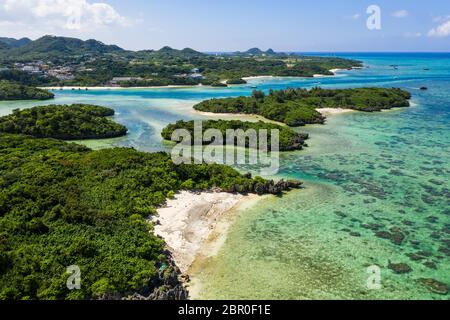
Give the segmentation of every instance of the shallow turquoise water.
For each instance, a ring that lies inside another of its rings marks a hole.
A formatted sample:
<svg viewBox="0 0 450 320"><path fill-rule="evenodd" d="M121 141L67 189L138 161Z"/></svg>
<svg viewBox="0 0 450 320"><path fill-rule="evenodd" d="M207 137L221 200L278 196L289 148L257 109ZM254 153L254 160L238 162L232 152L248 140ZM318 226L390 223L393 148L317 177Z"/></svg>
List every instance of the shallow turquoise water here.
<svg viewBox="0 0 450 320"><path fill-rule="evenodd" d="M282 79L256 80L255 84L263 90L284 88L288 86L311 87L317 85L324 87L393 86L407 89L413 93L412 108L373 114L353 113L331 117L326 126L312 126L299 129L311 133L310 147L305 151L282 154L281 170L275 178L296 178L306 181L306 189L293 192L282 198L271 197L240 213L219 256L197 266L195 277L203 283L200 298L315 299L368 298L445 299L449 297L433 293L416 281L420 278L432 278L450 285L450 184L450 54L350 54L346 56L363 60L369 69L339 72L338 76L312 79ZM200 88L102 91L56 91L56 100L49 103L94 103L113 107L117 111L116 120L130 128L129 136L110 140L85 142L91 147L130 146L146 151L167 150L161 141L160 131L167 123L182 119L200 118L190 110L196 102L213 97L248 95L252 90L249 85L223 89ZM382 290L367 290L367 269L371 264L381 267ZM391 263L407 263L412 269L411 273L399 275L386 268ZM0 103L0 115L9 113L13 109L42 103ZM401 236L402 241L382 237L382 231ZM420 86L427 86L429 91L419 91ZM391 68L392 64L398 65L398 71ZM240 167L242 171L256 168Z"/></svg>

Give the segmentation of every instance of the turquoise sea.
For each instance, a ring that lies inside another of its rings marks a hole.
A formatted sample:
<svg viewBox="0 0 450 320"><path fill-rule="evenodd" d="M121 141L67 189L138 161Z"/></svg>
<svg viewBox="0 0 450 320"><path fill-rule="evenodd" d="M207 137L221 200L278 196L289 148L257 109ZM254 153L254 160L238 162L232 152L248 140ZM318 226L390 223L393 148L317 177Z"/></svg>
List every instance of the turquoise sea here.
<svg viewBox="0 0 450 320"><path fill-rule="evenodd" d="M450 286L450 54L440 53L391 54L387 53L363 54L347 53L339 56L363 60L365 69L339 72L335 77L299 79L290 78L253 80L251 84L228 88L129 89L125 90L56 91L56 100L47 103L91 103L113 107L117 113L114 119L130 128L129 136L110 140L82 142L93 148L116 146L134 147L143 151L167 150L168 146L161 142L160 131L165 125L180 119L202 118L192 112L192 105L202 100L217 97L249 95L253 84L264 90L292 87L312 87L339 88L368 86L399 87L410 91L413 95L411 108L370 114L355 112L330 117L326 125L308 126L298 130L310 133L309 148L303 151L281 154L281 171L273 179L292 178L304 180L306 189L292 192L282 197L268 197L239 212L226 241L217 256L195 266L193 278L202 283L199 298L246 299L448 299L450 295L441 295L430 290L419 279L434 279ZM381 268L381 290L369 290L366 285L368 277L367 268L375 264ZM8 114L15 108L32 106L44 103L28 102L2 103L0 107L0 115ZM408 273L398 275L388 268L390 264L405 263L413 270ZM243 171L257 168L240 167ZM422 86L429 87L426 91L419 90Z"/></svg>

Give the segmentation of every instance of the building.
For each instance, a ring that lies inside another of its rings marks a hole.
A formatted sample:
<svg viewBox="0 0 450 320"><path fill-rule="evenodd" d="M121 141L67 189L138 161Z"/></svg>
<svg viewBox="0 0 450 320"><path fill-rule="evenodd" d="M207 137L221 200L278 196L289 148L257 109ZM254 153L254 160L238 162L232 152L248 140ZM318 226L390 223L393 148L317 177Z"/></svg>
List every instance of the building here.
<svg viewBox="0 0 450 320"><path fill-rule="evenodd" d="M194 74L190 74L189 77L193 79L203 80L205 78L202 74L198 73L192 73Z"/></svg>
<svg viewBox="0 0 450 320"><path fill-rule="evenodd" d="M30 65L29 65L22 67L22 71L29 73L33 73L40 72L40 71L39 67Z"/></svg>

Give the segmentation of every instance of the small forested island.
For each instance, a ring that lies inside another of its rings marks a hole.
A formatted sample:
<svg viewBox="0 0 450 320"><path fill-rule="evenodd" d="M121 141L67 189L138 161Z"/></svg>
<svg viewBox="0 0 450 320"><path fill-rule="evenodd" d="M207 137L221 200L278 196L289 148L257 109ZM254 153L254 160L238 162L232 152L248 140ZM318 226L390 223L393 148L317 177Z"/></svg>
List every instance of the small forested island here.
<svg viewBox="0 0 450 320"><path fill-rule="evenodd" d="M8 81L0 80L0 101L3 100L46 100L54 98L54 94L46 90L36 88L31 86L23 85Z"/></svg>
<svg viewBox="0 0 450 320"><path fill-rule="evenodd" d="M0 118L0 132L7 133L24 134L42 138L53 138L65 140L97 139L123 136L127 134L127 128L120 124L114 122L107 117L114 115L114 110L109 108L93 105L75 104L73 105L58 105L40 106L22 110L18 109L14 110L12 114Z"/></svg>
<svg viewBox="0 0 450 320"><path fill-rule="evenodd" d="M178 280L179 272L165 248L164 242L153 234L153 225L145 220L179 190L208 190L214 187L229 192L279 193L300 186L299 182L274 182L241 174L225 165L189 164L175 165L167 153L145 153L126 148L118 148L93 151L83 146L58 140L37 138L22 135L0 134L0 274L0 300L43 299L118 299L136 294L150 298L180 299L186 297L186 292ZM66 268L76 263L81 269L81 289L70 291L66 285L67 277Z"/></svg>
<svg viewBox="0 0 450 320"><path fill-rule="evenodd" d="M317 87L310 90L299 88L274 91L272 89L267 96L263 91L253 91L252 97L244 97L217 99L206 100L194 106L197 111L217 113L250 114L259 115L271 120L281 122L290 126L302 126L307 124L324 123L326 119L322 114L315 109L322 108L340 108L351 109L361 111L371 112L400 107L408 107L411 94L404 90L396 88L366 88L344 89L324 89Z"/></svg>
<svg viewBox="0 0 450 320"><path fill-rule="evenodd" d="M232 78L234 79L230 79L226 81L226 84L231 85L236 85L247 84L247 81L241 78Z"/></svg>
<svg viewBox="0 0 450 320"><path fill-rule="evenodd" d="M202 121L202 133L209 129L217 129L222 133L223 139L223 144L227 144L226 135L226 130L230 129L233 130L242 129L244 132L250 129L254 129L258 137L261 129L267 130L267 142L268 150L271 150L271 130L279 130L279 151L287 151L302 150L306 140L309 138L308 134L302 133L298 133L288 127L259 121L260 122L247 122L236 120L209 120L205 121ZM184 121L180 120L174 124L170 124L163 129L161 134L165 140L172 141L172 133L178 129L187 129L191 134L191 142L194 143L194 121ZM204 146L213 143L215 141L203 141ZM248 139L246 139L245 144L246 147L250 147ZM234 139L234 145L238 144L237 139ZM181 140L173 142L182 142Z"/></svg>

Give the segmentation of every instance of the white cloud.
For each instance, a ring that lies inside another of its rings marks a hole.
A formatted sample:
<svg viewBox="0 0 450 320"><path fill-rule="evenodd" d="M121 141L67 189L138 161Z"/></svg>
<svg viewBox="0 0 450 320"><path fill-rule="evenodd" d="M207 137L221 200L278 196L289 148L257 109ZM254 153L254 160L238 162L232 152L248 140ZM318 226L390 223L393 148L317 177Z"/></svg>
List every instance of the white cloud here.
<svg viewBox="0 0 450 320"><path fill-rule="evenodd" d="M409 38L417 38L422 36L422 33L418 32L414 33L408 32L404 34L404 37Z"/></svg>
<svg viewBox="0 0 450 320"><path fill-rule="evenodd" d="M445 22L435 28L431 29L428 33L428 36L431 37L445 37L450 36L450 20L449 20Z"/></svg>
<svg viewBox="0 0 450 320"><path fill-rule="evenodd" d="M396 18L404 18L408 16L409 16L409 12L406 10L399 10L397 11L392 13L392 16Z"/></svg>
<svg viewBox="0 0 450 320"><path fill-rule="evenodd" d="M360 14L356 13L358 14L354 14L352 17L352 19L356 20L360 18Z"/></svg>
<svg viewBox="0 0 450 320"><path fill-rule="evenodd" d="M105 3L91 3L86 0L0 0L0 21L18 26L27 26L27 29L33 29L49 31L53 30L58 33L62 29L66 30L91 31L106 26L128 26L131 22L126 18L122 16L111 6Z"/></svg>

